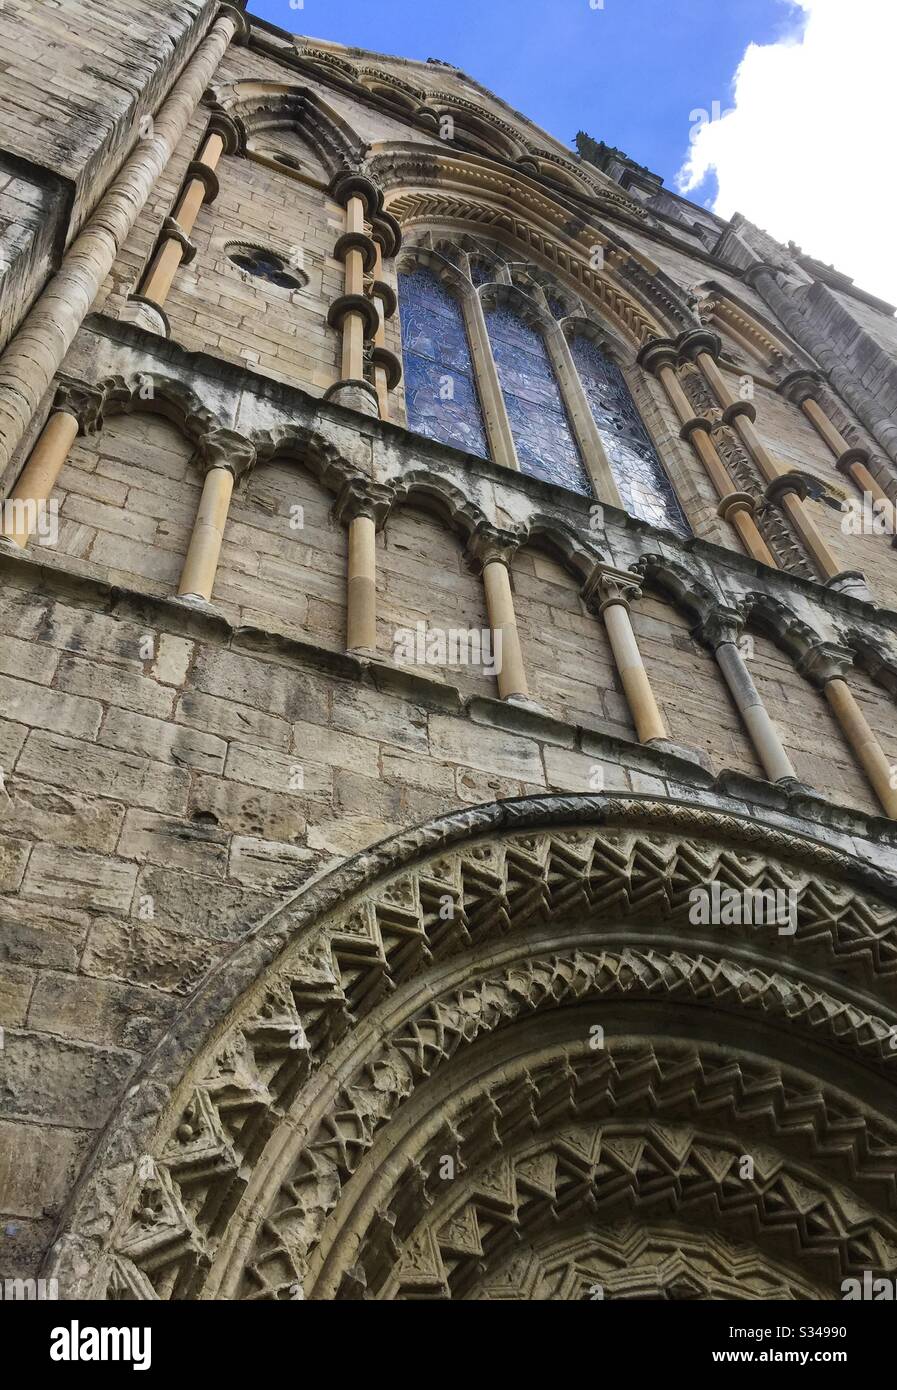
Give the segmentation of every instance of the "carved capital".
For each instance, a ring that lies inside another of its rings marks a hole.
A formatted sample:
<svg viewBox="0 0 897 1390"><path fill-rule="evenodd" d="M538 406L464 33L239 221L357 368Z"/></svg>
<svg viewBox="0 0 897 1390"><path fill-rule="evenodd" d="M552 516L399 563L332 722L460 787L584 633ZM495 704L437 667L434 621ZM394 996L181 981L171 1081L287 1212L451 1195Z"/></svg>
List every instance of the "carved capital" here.
<svg viewBox="0 0 897 1390"><path fill-rule="evenodd" d="M103 428L103 414L107 401L107 389L104 383L94 385L72 378L61 378L51 413L64 412L74 417L78 422L80 435L94 435Z"/></svg>
<svg viewBox="0 0 897 1390"><path fill-rule="evenodd" d="M718 334L706 328L686 330L677 340L678 351L680 360L684 362L695 362L699 355L706 352L716 361L720 356L722 349L722 343Z"/></svg>
<svg viewBox="0 0 897 1390"><path fill-rule="evenodd" d="M777 386L777 392L799 407L807 399L818 400L823 384L821 376L814 372L805 369L801 369L788 374Z"/></svg>
<svg viewBox="0 0 897 1390"><path fill-rule="evenodd" d="M778 476L768 484L764 494L767 502L773 505L780 505L785 496L796 495L801 501L809 497L809 489L806 479L799 471L789 471Z"/></svg>
<svg viewBox="0 0 897 1390"><path fill-rule="evenodd" d="M651 340L643 345L637 356L637 363L652 375L657 375L663 367L676 368L679 358L677 343L671 339L658 338Z"/></svg>
<svg viewBox="0 0 897 1390"><path fill-rule="evenodd" d="M599 562L595 567L583 586L581 592L582 599L590 609L600 615L609 607L615 605L623 606L628 610L630 603L641 597L642 590L639 583L639 576L630 571L623 571Z"/></svg>
<svg viewBox="0 0 897 1390"><path fill-rule="evenodd" d="M207 134L218 134L224 142L224 153L228 155L243 153L245 148L245 134L242 124L222 109L216 109L212 111L207 129Z"/></svg>
<svg viewBox="0 0 897 1390"><path fill-rule="evenodd" d="M339 330L347 317L351 314L356 314L363 319L365 338L373 338L379 326L379 314L376 306L370 298L361 294L346 294L339 296L330 306L327 319L329 327Z"/></svg>
<svg viewBox="0 0 897 1390"><path fill-rule="evenodd" d="M375 522L376 527L379 531L384 525L395 500L395 489L388 485L376 483L362 476L350 477L344 485L334 505L334 516L340 524L347 525L358 517L367 517Z"/></svg>
<svg viewBox="0 0 897 1390"><path fill-rule="evenodd" d="M860 446L851 446L837 460L835 466L838 472L847 477L852 477L852 465L860 464L868 468L871 456L868 450Z"/></svg>
<svg viewBox="0 0 897 1390"><path fill-rule="evenodd" d="M246 437L228 428L214 427L197 440L197 458L204 472L217 468L223 468L230 472L236 481L252 468L256 459L256 449Z"/></svg>
<svg viewBox="0 0 897 1390"><path fill-rule="evenodd" d="M365 272L369 274L375 269L377 258L377 248L373 238L364 232L345 232L338 239L335 245L333 254L335 259L345 261L349 252L353 250L360 251L364 259L363 263Z"/></svg>
<svg viewBox="0 0 897 1390"><path fill-rule="evenodd" d="M845 679L853 665L853 652L849 649L829 642L820 642L809 647L797 662L797 670L822 690L833 679Z"/></svg>
<svg viewBox="0 0 897 1390"><path fill-rule="evenodd" d="M695 634L700 640L714 651L724 644L737 644L743 632L746 620L746 614L737 608L721 606L710 611L696 629Z"/></svg>
<svg viewBox="0 0 897 1390"><path fill-rule="evenodd" d="M331 197L343 207L347 206L351 198L359 196L364 204L366 217L369 222L375 214L381 213L383 197L381 187L368 175L357 171L342 170L334 178L329 189Z"/></svg>
<svg viewBox="0 0 897 1390"><path fill-rule="evenodd" d="M503 530L485 522L480 522L473 531L468 539L466 550L468 561L475 572L481 572L488 564L499 563L510 569L513 556L522 543L521 537L513 532Z"/></svg>
<svg viewBox="0 0 897 1390"><path fill-rule="evenodd" d="M732 492L720 501L717 512L721 519L728 521L738 513L745 513L753 518L756 514L756 505L752 496L745 492Z"/></svg>

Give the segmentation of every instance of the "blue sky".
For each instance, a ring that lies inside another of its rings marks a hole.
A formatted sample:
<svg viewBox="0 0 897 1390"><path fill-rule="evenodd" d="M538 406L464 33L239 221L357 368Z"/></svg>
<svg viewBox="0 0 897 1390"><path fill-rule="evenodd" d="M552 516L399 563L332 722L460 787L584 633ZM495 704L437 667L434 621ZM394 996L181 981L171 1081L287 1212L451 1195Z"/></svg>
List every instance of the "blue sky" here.
<svg viewBox="0 0 897 1390"><path fill-rule="evenodd" d="M603 0L603 9L593 0L341 0L250 0L249 11L292 32L412 58L436 57L454 63L567 144L581 127L662 175L670 188L688 150L692 111L730 105L734 74L749 42L770 43L796 27L794 12L786 0ZM691 197L702 202L716 194L713 172Z"/></svg>

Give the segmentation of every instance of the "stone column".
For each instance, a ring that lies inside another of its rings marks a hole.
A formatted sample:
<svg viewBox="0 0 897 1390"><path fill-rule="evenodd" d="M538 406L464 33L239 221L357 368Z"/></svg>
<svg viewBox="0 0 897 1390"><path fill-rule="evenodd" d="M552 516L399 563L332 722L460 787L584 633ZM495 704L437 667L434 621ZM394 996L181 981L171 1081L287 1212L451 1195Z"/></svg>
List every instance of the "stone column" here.
<svg viewBox="0 0 897 1390"><path fill-rule="evenodd" d="M380 404L376 387L365 377L365 342L375 339L381 317L374 302L365 292L365 275L373 272L377 262L377 245L366 229L366 222L379 213L382 205L382 195L376 184L364 175L344 172L335 179L331 188L332 196L345 208L345 230L336 243L333 256L344 263L344 293L333 302L328 313L328 324L341 333L341 378L327 390L324 397L374 417L379 416Z"/></svg>
<svg viewBox="0 0 897 1390"><path fill-rule="evenodd" d="M2 539L10 545L23 548L36 528L40 511L49 501L71 448L79 434L93 435L102 427L102 413L106 398L104 389L73 381L61 383L49 417L31 452L29 458L4 504Z"/></svg>
<svg viewBox="0 0 897 1390"><path fill-rule="evenodd" d="M669 742L669 735L655 698L630 620L630 602L642 595L636 577L629 573L599 563L584 585L582 595L585 603L603 619L615 662L640 743Z"/></svg>
<svg viewBox="0 0 897 1390"><path fill-rule="evenodd" d="M766 776L772 783L797 784L796 773L784 747L777 727L770 717L737 644L744 623L739 613L715 613L702 625L701 636L714 654Z"/></svg>
<svg viewBox="0 0 897 1390"><path fill-rule="evenodd" d="M482 574L489 622L492 630L500 698L508 701L529 702L529 693L514 609L510 578L511 559L519 543L516 537L487 526L480 526L472 535L468 544L468 556Z"/></svg>
<svg viewBox="0 0 897 1390"><path fill-rule="evenodd" d="M240 147L240 135L236 125L225 113L215 112L212 117L196 158L188 167L186 180L171 215L165 219L156 249L136 295L131 295L123 317L139 323L143 328L168 336L168 323L163 308L179 266L190 264L196 255L196 246L189 238L203 204L212 203L220 191L216 170L222 153L234 154Z"/></svg>
<svg viewBox="0 0 897 1390"><path fill-rule="evenodd" d="M361 478L348 480L335 506L335 515L340 523L348 526L347 624L346 648L352 655L372 658L376 656L377 644L376 611L376 534L384 525L394 498L393 490Z"/></svg>
<svg viewBox="0 0 897 1390"><path fill-rule="evenodd" d="M888 533L894 534L894 503L869 470L870 454L865 448L851 446L837 428L822 405L822 380L816 373L802 370L792 373L779 384L778 391L800 409L826 444L834 457L837 470L854 483L861 493L869 493L874 501L887 504L882 510L887 522Z"/></svg>
<svg viewBox="0 0 897 1390"><path fill-rule="evenodd" d="M371 294L378 311L378 322L371 354L374 383L379 403L380 417L387 421L390 417L389 393L398 388L402 378L402 365L400 359L386 347L385 323L395 315L398 306L395 288L384 279L383 260L393 260L401 246L401 230L398 223L388 214L382 212L372 217L372 236L376 249L376 256Z"/></svg>
<svg viewBox="0 0 897 1390"><path fill-rule="evenodd" d="M822 689L845 737L856 757L886 814L890 819L897 819L897 789L891 786L892 769L883 750L844 678L853 664L853 653L846 649L823 643L807 650L798 668Z"/></svg>
<svg viewBox="0 0 897 1390"><path fill-rule="evenodd" d="M476 287L472 287L459 297L465 323L491 456L496 463L519 471L519 463L508 413L490 343L482 302Z"/></svg>
<svg viewBox="0 0 897 1390"><path fill-rule="evenodd" d="M733 526L747 553L756 560L773 568L777 567L775 559L762 537L754 518L754 503L748 494L736 490L726 467L719 455L711 438L712 421L696 415L676 375L675 368L679 359L678 345L671 340L655 339L643 346L638 355L639 364L659 378L680 422L682 437L690 442L719 497L719 515Z"/></svg>
<svg viewBox="0 0 897 1390"><path fill-rule="evenodd" d="M40 404L146 202L173 153L232 39L248 35L248 24L244 13L227 4L197 47L154 118L153 137L138 141L99 203L96 210L64 256L63 261L0 358L0 476L4 472Z"/></svg>
<svg viewBox="0 0 897 1390"><path fill-rule="evenodd" d="M799 473L782 469L762 442L755 428L756 409L752 402L739 400L733 396L716 360L720 349L719 338L708 330L694 330L679 339L680 354L697 365L723 410L723 421L734 428L767 485L766 500L783 509L818 571L829 586L838 589L858 589L863 581L856 571L843 571L803 504L809 494L806 482Z"/></svg>
<svg viewBox="0 0 897 1390"><path fill-rule="evenodd" d="M553 370L564 400L571 425L580 453L593 485L597 499L601 502L625 510L613 473L584 388L580 379L569 344L560 326L555 323L544 336Z"/></svg>
<svg viewBox="0 0 897 1390"><path fill-rule="evenodd" d="M234 484L255 463L255 449L244 437L230 430L218 429L203 437L198 444L198 457L205 470L205 480L178 588L178 597L186 602L207 604L211 601Z"/></svg>

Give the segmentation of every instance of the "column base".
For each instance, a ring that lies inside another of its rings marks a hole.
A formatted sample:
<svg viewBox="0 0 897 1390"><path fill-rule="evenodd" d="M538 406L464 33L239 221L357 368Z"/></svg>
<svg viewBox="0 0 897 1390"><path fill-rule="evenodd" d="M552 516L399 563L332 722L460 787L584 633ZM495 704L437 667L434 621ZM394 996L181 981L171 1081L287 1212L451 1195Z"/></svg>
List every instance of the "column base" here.
<svg viewBox="0 0 897 1390"><path fill-rule="evenodd" d="M517 693L513 693L506 696L502 697L504 703L514 705L531 711L532 712L547 716L548 714L547 710L540 704L527 695Z"/></svg>
<svg viewBox="0 0 897 1390"><path fill-rule="evenodd" d="M709 756L701 750L678 744L666 738L655 738L647 741L646 746L696 764L708 772L713 773L714 769Z"/></svg>
<svg viewBox="0 0 897 1390"><path fill-rule="evenodd" d="M344 379L333 384L324 394L324 399L349 408L374 418L380 418L379 398L375 387L370 383L362 379Z"/></svg>
<svg viewBox="0 0 897 1390"><path fill-rule="evenodd" d="M199 608L209 611L218 611L212 604L210 600L198 594L189 594L183 595L179 594L174 597L173 601L190 607Z"/></svg>
<svg viewBox="0 0 897 1390"><path fill-rule="evenodd" d="M138 295L130 295L119 316L121 321L132 323L150 333L168 339L171 335L170 323L163 309L153 301Z"/></svg>
<svg viewBox="0 0 897 1390"><path fill-rule="evenodd" d="M825 581L825 587L837 592L843 593L866 602L873 602L865 575L859 571L843 571L831 577Z"/></svg>
<svg viewBox="0 0 897 1390"><path fill-rule="evenodd" d="M377 660L378 654L374 649L365 647L353 647L347 649L346 654L360 660Z"/></svg>

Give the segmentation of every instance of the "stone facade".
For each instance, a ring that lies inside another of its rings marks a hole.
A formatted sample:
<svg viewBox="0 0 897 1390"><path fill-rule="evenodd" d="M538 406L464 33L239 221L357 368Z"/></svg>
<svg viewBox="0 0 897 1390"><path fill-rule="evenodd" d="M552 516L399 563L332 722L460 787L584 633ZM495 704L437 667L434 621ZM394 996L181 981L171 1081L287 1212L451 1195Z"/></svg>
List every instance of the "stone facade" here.
<svg viewBox="0 0 897 1390"><path fill-rule="evenodd" d="M897 954L897 597L889 504L897 486L897 329L892 308L740 218L728 224L664 190L655 175L592 139L571 152L458 70L293 37L218 3L80 4L39 12L6 0L21 59L2 111L0 218L15 249L0 280L0 440L4 493L0 630L0 1205L5 1233L1 1276L57 1277L63 1298L288 1298L839 1297L842 1281L897 1264L894 964ZM703 918L695 903L773 893L788 901L786 919ZM427 276L449 348L413 328L405 284ZM430 412L430 366L448 388ZM556 481L575 457L582 486Z"/></svg>

